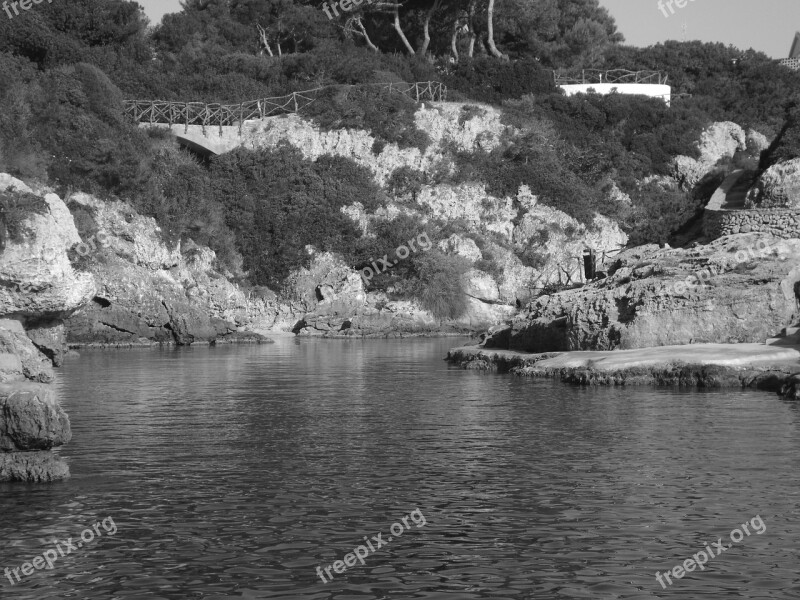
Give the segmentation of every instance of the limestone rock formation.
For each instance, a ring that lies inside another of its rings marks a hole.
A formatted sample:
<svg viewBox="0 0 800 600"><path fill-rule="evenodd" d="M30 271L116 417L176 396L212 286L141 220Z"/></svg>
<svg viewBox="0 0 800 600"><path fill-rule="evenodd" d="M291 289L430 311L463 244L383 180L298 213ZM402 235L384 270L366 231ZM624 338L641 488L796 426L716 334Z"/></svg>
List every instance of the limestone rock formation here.
<svg viewBox="0 0 800 600"><path fill-rule="evenodd" d="M537 298L512 322L511 330L501 333L508 339L492 346L530 352L625 349L696 343L764 342L797 318L798 307L795 287L800 278L800 240L785 240L761 234L740 234L721 238L707 245L687 250L644 246L621 253L608 278L577 289Z"/></svg>
<svg viewBox="0 0 800 600"><path fill-rule="evenodd" d="M324 131L312 123L295 114L262 121L247 121L240 143L245 148L275 147L282 142L287 142L299 149L307 159L315 160L325 154L349 158L371 170L375 175L376 182L383 185L394 170L402 166L408 166L418 170L429 170L441 157L442 148L450 145L464 151L484 150L489 151L499 144L501 136L509 128L501 123L501 110L488 106L482 107L482 114L476 113L466 121L462 120L464 103L447 102L425 105L415 114L416 127L430 136L433 143L423 152L416 148L400 148L395 144L387 144L377 156L372 150L375 138L364 130L344 130Z"/></svg>
<svg viewBox="0 0 800 600"><path fill-rule="evenodd" d="M748 194L748 202L757 208L800 208L800 159L794 159L771 166L764 172Z"/></svg>
<svg viewBox="0 0 800 600"><path fill-rule="evenodd" d="M2 251L0 263L0 315L16 315L21 317L56 318L63 316L82 305L93 296L95 287L94 279L90 274L75 272L65 250L81 241L69 211L56 194L43 194L44 214L32 213L27 217L25 229L29 233L20 243L10 239ZM9 190L32 193L26 185L5 175L0 177L0 191Z"/></svg>
<svg viewBox="0 0 800 600"><path fill-rule="evenodd" d="M54 387L47 385L30 382L0 383L0 412L3 418L0 422L0 452L17 452L47 450L68 443L71 438L71 431L68 417L56 400Z"/></svg>
<svg viewBox="0 0 800 600"><path fill-rule="evenodd" d="M266 329L272 326L278 311L261 297L249 297L218 270L214 251L192 243L170 246L161 238L160 229L152 218L140 216L125 202L103 202L87 194L74 194L70 201L93 216L97 229L94 240L84 241L88 247L88 267L98 283L98 289L89 303L66 321L66 334L70 344L123 346L168 343L183 345L224 341L226 337L233 337L244 325L254 325Z"/></svg>
<svg viewBox="0 0 800 600"><path fill-rule="evenodd" d="M732 122L718 122L713 124L704 131L698 146L700 154L699 159L686 156L679 156L674 159L674 177L684 190L691 190L722 160L732 158L737 152L746 150L748 146L748 137L743 128ZM759 143L751 135L752 143Z"/></svg>
<svg viewBox="0 0 800 600"><path fill-rule="evenodd" d="M66 462L51 450L70 441L71 433L69 419L57 401L53 384L53 362L60 362L64 354L63 329L59 322L94 296L95 284L91 274L75 272L66 252L80 240L71 215L65 204L55 194L35 191L8 175L0 174L0 192L6 192L15 200L39 203L15 229L21 233L13 237L7 235L8 222L1 222L4 243L0 250L0 481L44 482L62 479L70 475Z"/></svg>

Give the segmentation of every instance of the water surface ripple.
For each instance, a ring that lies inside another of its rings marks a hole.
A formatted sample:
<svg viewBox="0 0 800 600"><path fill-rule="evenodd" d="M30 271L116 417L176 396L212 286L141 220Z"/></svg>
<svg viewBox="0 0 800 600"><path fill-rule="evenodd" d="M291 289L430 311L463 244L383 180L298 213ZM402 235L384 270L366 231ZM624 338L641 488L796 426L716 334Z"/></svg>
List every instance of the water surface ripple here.
<svg viewBox="0 0 800 600"><path fill-rule="evenodd" d="M671 391L648 388L587 389L452 368L440 360L455 340L339 341L280 339L275 345L152 350L88 351L59 370L58 390L73 424L74 440L60 452L69 460L73 476L68 482L39 486L0 484L0 569L16 567L110 515L119 529L114 537L107 534L13 586L0 578L1 599L279 599L326 600L397 599L489 599L800 598L798 480L799 406L764 393ZM653 575L672 568L758 514L767 525L764 535L753 535L663 591ZM314 571L341 559L366 537L382 532L418 507L428 524L415 527L325 585Z"/></svg>

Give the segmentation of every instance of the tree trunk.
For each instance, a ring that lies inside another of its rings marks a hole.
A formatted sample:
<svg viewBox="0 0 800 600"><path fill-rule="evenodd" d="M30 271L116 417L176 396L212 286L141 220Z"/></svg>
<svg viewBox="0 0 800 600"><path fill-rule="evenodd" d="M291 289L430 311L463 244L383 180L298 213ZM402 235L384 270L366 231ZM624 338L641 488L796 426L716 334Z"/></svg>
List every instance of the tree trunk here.
<svg viewBox="0 0 800 600"><path fill-rule="evenodd" d="M270 56L274 56L272 51L269 45L267 36L265 28L259 25L256 25L259 31L262 48L261 53L263 55L265 48Z"/></svg>
<svg viewBox="0 0 800 600"><path fill-rule="evenodd" d="M468 55L471 59L474 54L474 49L477 35L475 31L475 25L474 20L476 4L476 0L470 0L468 8L468 24L469 36Z"/></svg>
<svg viewBox="0 0 800 600"><path fill-rule="evenodd" d="M488 12L487 21L487 40L490 52L494 56L508 61L508 57L501 53L497 48L494 41L493 20L493 16L495 0L489 0L487 14Z"/></svg>
<svg viewBox="0 0 800 600"><path fill-rule="evenodd" d="M457 41L459 29L459 20L460 19L456 18L453 25L453 31L451 39L451 50L454 58L454 62L458 64L459 57L457 45Z"/></svg>
<svg viewBox="0 0 800 600"><path fill-rule="evenodd" d="M380 52L379 48L373 44L364 26L361 18L359 17L355 22L368 47L375 52Z"/></svg>
<svg viewBox="0 0 800 600"><path fill-rule="evenodd" d="M442 0L434 0L434 1L430 8L427 12L423 24L423 40L418 51L419 55L424 57L427 53L430 42L430 38L429 27L432 16L439 7Z"/></svg>
<svg viewBox="0 0 800 600"><path fill-rule="evenodd" d="M399 9L399 5L395 5L394 10L394 27L404 44L410 55L415 55L415 52L404 33L400 24Z"/></svg>

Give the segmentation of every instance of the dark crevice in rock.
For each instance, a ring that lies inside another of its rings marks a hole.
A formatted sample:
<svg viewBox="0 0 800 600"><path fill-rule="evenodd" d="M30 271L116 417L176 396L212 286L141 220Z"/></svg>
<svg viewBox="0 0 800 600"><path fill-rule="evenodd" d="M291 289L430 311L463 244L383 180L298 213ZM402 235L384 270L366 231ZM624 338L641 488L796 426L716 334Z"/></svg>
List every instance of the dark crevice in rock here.
<svg viewBox="0 0 800 600"><path fill-rule="evenodd" d="M135 335L136 333L135 331L131 331L120 327L111 323L104 321L101 320L100 323L110 328L120 332Z"/></svg>
<svg viewBox="0 0 800 600"><path fill-rule="evenodd" d="M505 305L508 304L500 300L489 300L471 295L472 294L466 294L467 297L474 299L484 304L489 305ZM521 304L517 301L518 306Z"/></svg>
<svg viewBox="0 0 800 600"><path fill-rule="evenodd" d="M91 300L98 305L103 308L107 308L111 306L111 302L108 300L99 296L96 296Z"/></svg>

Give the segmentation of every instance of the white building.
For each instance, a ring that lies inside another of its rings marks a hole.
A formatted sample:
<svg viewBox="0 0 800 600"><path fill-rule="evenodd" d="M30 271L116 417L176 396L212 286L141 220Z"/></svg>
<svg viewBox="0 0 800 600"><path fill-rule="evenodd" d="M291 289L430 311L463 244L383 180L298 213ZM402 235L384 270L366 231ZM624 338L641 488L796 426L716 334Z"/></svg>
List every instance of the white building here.
<svg viewBox="0 0 800 600"><path fill-rule="evenodd" d="M635 72L620 69L610 71L586 70L574 75L563 75L555 72L555 82L558 87L564 90L568 97L580 93L595 93L605 95L615 93L631 95L640 95L662 99L669 105L671 101L671 88L667 83L668 76L659 72L647 71L639 71Z"/></svg>

